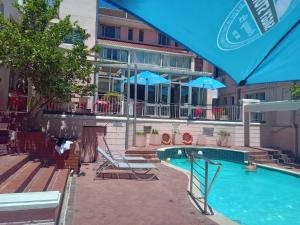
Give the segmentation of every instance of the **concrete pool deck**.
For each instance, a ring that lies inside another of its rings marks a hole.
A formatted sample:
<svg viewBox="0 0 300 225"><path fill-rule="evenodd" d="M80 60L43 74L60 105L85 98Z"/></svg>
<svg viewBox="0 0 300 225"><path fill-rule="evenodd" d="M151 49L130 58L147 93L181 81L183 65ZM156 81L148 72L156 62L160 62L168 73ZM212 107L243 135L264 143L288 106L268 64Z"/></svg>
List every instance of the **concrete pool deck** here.
<svg viewBox="0 0 300 225"><path fill-rule="evenodd" d="M85 173L85 176L75 177L75 189L73 199L72 213L66 224L81 225L85 224L94 225L189 225L198 225L202 224L209 225L215 225L216 223L206 216L202 215L192 204L187 194L188 177L183 173L161 164L156 164L159 169L159 180L151 181L142 181L119 179L94 180L95 171L94 170L95 164L82 165L81 171Z"/></svg>

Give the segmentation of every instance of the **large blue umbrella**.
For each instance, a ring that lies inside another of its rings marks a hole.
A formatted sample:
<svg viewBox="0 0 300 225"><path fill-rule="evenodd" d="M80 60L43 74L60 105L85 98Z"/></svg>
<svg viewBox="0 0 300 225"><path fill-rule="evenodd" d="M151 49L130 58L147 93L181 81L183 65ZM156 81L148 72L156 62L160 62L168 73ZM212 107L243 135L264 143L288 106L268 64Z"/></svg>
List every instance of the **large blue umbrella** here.
<svg viewBox="0 0 300 225"><path fill-rule="evenodd" d="M193 80L186 84L186 86L193 87L201 88L210 89L212 90L221 88L226 87L224 84L212 78L208 77L200 77L194 80Z"/></svg>
<svg viewBox="0 0 300 225"><path fill-rule="evenodd" d="M299 68L300 58L300 0L181 0L106 0L114 5L131 13L153 27L166 34L192 51L218 67L227 73L239 85L285 81L300 80L300 72Z"/></svg>
<svg viewBox="0 0 300 225"><path fill-rule="evenodd" d="M166 84L170 84L170 81L159 75L151 72L149 71L145 71L136 75L137 77L137 84L142 85L149 85ZM133 84L135 83L135 76L131 76L130 79L130 83ZM127 80L124 81L127 82Z"/></svg>

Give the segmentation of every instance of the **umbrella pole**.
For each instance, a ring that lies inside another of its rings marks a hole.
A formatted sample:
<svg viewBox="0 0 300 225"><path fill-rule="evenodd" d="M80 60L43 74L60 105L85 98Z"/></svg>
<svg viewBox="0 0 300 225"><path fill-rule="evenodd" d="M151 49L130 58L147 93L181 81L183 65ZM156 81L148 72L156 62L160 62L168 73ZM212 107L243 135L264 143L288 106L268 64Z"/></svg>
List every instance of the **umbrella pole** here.
<svg viewBox="0 0 300 225"><path fill-rule="evenodd" d="M133 133L133 146L136 146L136 135L137 119L137 64L135 64L134 67L135 67L134 84L134 116Z"/></svg>
<svg viewBox="0 0 300 225"><path fill-rule="evenodd" d="M127 77L127 99L126 103L127 115L126 123L125 138L125 150L128 150L129 148L129 118L130 114L129 110L130 94L130 64L128 64Z"/></svg>

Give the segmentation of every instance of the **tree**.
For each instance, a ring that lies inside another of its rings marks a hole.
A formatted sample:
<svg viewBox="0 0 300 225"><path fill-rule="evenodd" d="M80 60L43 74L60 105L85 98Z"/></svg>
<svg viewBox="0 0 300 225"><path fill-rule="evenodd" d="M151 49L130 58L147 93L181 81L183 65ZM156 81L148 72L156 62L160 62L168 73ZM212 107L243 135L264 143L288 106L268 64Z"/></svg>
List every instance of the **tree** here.
<svg viewBox="0 0 300 225"><path fill-rule="evenodd" d="M61 19L56 23L51 22L57 15L61 0L55 0L51 1L43 0L26 0L25 4L21 5L16 2L15 5L20 16L19 20L15 22L0 16L0 64L13 71L33 86L33 96L30 101L28 117L31 124L36 120L39 114L48 103L53 102L67 102L76 94L83 96L93 95L96 90L96 86L91 84L90 77L97 69L96 64L88 58L97 52L97 48L89 49L85 46L84 41L90 36L76 23L71 23L70 16ZM70 49L62 48L65 39L71 40L74 46Z"/></svg>
<svg viewBox="0 0 300 225"><path fill-rule="evenodd" d="M293 84L290 86L291 96L293 100L297 100L300 99L300 86L296 84Z"/></svg>

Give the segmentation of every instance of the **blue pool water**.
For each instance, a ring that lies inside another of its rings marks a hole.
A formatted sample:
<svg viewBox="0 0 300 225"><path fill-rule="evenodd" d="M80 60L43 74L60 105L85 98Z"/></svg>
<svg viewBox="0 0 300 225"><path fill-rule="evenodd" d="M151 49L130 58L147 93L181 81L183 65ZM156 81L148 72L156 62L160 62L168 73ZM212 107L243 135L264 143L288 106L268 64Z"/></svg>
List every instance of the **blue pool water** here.
<svg viewBox="0 0 300 225"><path fill-rule="evenodd" d="M298 177L275 171L262 168L257 168L257 172L246 172L241 164L219 160L214 160L222 163L222 167L214 185L209 193L208 202L215 210L235 221L241 224L248 225L300 225L300 178ZM170 163L180 168L190 170L190 163L185 159L171 159Z"/></svg>

